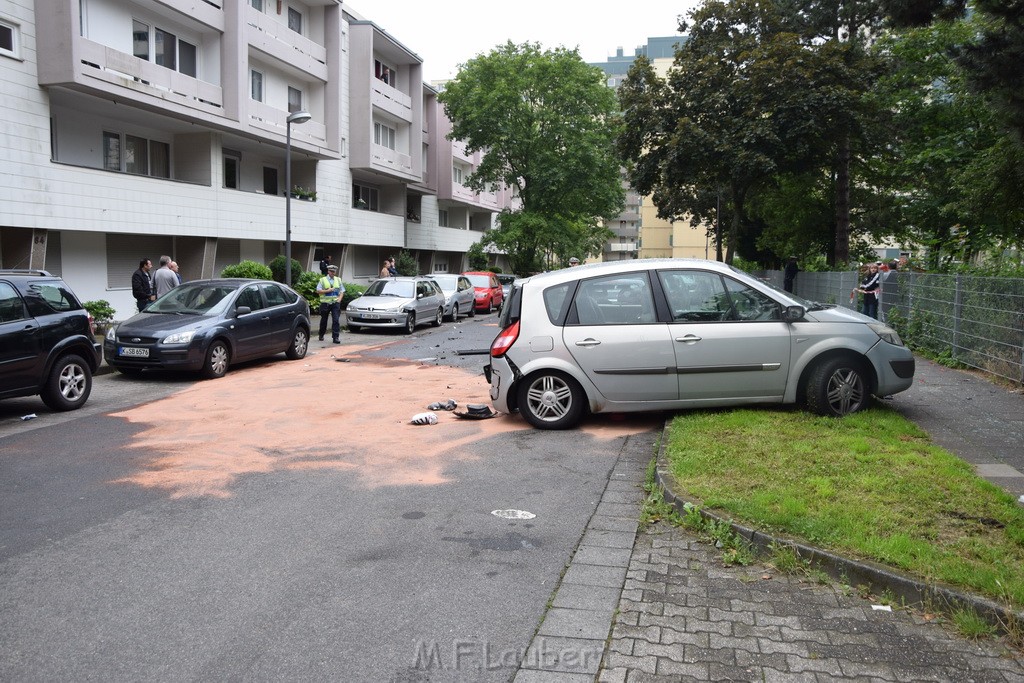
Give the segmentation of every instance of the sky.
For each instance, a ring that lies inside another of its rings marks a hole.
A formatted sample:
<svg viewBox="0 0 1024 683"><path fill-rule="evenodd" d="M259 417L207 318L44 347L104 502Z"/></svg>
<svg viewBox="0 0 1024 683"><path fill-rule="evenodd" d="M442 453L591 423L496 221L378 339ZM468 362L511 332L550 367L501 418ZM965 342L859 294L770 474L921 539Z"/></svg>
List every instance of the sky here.
<svg viewBox="0 0 1024 683"><path fill-rule="evenodd" d="M424 61L423 80L427 82L453 78L457 73L459 65L512 39L513 43L538 42L546 49L562 46L569 48L579 47L584 62L603 62L621 46L625 55L632 55L636 47L645 44L648 37L677 36L678 15L687 13L699 4L697 0L631 0L612 2L608 0L507 0L500 2L485 0L346 0L344 4L385 31Z"/></svg>

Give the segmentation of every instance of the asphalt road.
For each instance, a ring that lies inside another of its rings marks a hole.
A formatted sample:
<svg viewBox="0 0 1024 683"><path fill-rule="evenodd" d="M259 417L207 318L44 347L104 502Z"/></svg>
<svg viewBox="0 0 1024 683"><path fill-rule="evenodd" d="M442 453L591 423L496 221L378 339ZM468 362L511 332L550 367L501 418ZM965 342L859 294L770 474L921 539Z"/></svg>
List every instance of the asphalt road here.
<svg viewBox="0 0 1024 683"><path fill-rule="evenodd" d="M497 331L495 315L419 331L412 338L390 333L346 334L344 346L316 344L304 363L279 359L233 368L225 379L198 383L190 376L97 377L89 405L71 414L51 414L36 398L0 402L0 680L106 680L285 679L357 681L510 680L621 452L639 441L633 435L659 426L657 414L609 426L595 421L579 431L551 433L526 428L520 418L505 416L469 425L446 414L443 424L413 429L383 412L399 403L398 416L418 412L417 381L454 390L485 380L473 376L487 358L455 351L486 348ZM491 512L509 509L529 511L531 519L504 519ZM372 374L375 385L355 383L356 371Z"/></svg>

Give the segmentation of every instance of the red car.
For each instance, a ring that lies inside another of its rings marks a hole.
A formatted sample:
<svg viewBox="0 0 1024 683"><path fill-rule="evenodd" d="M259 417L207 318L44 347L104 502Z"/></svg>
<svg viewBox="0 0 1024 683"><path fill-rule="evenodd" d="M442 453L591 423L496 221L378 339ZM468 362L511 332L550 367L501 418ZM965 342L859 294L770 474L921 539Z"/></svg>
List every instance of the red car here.
<svg viewBox="0 0 1024 683"><path fill-rule="evenodd" d="M475 292L474 307L476 311L492 312L501 307L504 299L503 289L495 273L484 271L477 272L466 272L462 274L468 278L474 287Z"/></svg>

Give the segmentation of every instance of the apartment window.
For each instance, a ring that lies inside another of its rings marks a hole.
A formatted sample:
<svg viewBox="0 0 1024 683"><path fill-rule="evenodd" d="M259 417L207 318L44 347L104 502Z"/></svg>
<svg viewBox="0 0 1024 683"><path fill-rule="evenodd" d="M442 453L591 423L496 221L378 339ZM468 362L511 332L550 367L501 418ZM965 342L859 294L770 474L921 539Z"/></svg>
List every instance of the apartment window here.
<svg viewBox="0 0 1024 683"><path fill-rule="evenodd" d="M121 171L121 137L119 133L103 132L103 157L104 169L111 171Z"/></svg>
<svg viewBox="0 0 1024 683"><path fill-rule="evenodd" d="M299 90L289 86L288 89L288 111L291 112L302 111L302 92Z"/></svg>
<svg viewBox="0 0 1024 683"><path fill-rule="evenodd" d="M132 39L134 56L192 77L198 77L198 49L196 45L181 39L173 33L159 28L151 28L149 24L138 20L133 20L133 32Z"/></svg>
<svg viewBox="0 0 1024 683"><path fill-rule="evenodd" d="M251 93L251 98L256 101L262 102L264 101L263 88L263 74L260 72L252 69L250 73Z"/></svg>
<svg viewBox="0 0 1024 683"><path fill-rule="evenodd" d="M251 6L258 11L263 12L264 10L263 4L263 0L249 0Z"/></svg>
<svg viewBox="0 0 1024 683"><path fill-rule="evenodd" d="M142 137L104 131L103 136L103 167L107 170L166 178L170 178L170 143L150 140Z"/></svg>
<svg viewBox="0 0 1024 683"><path fill-rule="evenodd" d="M383 146L395 150L396 130L382 123L374 123L374 140L375 144Z"/></svg>
<svg viewBox="0 0 1024 683"><path fill-rule="evenodd" d="M149 33L150 29L149 25L137 20L133 20L133 55L138 58L144 60L149 61L150 57L149 48Z"/></svg>
<svg viewBox="0 0 1024 683"><path fill-rule="evenodd" d="M288 28L302 35L302 14L289 6L288 11Z"/></svg>
<svg viewBox="0 0 1024 683"><path fill-rule="evenodd" d="M397 77L397 69L379 60L375 60L374 74L376 78L384 82L393 87L396 87Z"/></svg>
<svg viewBox="0 0 1024 683"><path fill-rule="evenodd" d="M240 153L231 151L225 150L223 157L224 181L224 187L230 189L240 189L240 168L241 164L240 157Z"/></svg>
<svg viewBox="0 0 1024 683"><path fill-rule="evenodd" d="M462 185L464 176L462 167L457 166L453 166L453 172L452 179L455 184Z"/></svg>
<svg viewBox="0 0 1024 683"><path fill-rule="evenodd" d="M375 188L354 183L353 186L353 207L373 211L379 211L379 190Z"/></svg>
<svg viewBox="0 0 1024 683"><path fill-rule="evenodd" d="M5 55L16 58L19 58L19 27L12 23L0 20L0 55Z"/></svg>
<svg viewBox="0 0 1024 683"><path fill-rule="evenodd" d="M440 227L449 227L449 216L447 210L439 210L438 215L438 223Z"/></svg>
<svg viewBox="0 0 1024 683"><path fill-rule="evenodd" d="M278 181L278 169L274 167L265 167L263 169L263 190L265 194L277 195L279 186Z"/></svg>

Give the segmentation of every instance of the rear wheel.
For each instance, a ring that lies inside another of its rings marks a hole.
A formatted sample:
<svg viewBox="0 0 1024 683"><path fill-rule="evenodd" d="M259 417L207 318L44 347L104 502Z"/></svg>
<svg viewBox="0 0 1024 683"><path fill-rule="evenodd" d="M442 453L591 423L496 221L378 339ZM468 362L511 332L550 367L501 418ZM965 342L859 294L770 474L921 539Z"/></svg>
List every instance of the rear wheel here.
<svg viewBox="0 0 1024 683"><path fill-rule="evenodd" d="M443 307L439 307L434 318L431 323L432 326L437 327L441 326L444 316L443 311Z"/></svg>
<svg viewBox="0 0 1024 683"><path fill-rule="evenodd" d="M517 394L519 411L527 421L536 428L553 430L571 428L577 425L583 415L585 395L582 388L574 379L562 372L551 370L544 370L519 380Z"/></svg>
<svg viewBox="0 0 1024 683"><path fill-rule="evenodd" d="M300 327L295 330L292 341L286 352L287 357L292 360L301 359L307 354L309 338L306 328Z"/></svg>
<svg viewBox="0 0 1024 683"><path fill-rule="evenodd" d="M806 386L806 399L808 407L814 413L825 416L843 416L857 412L867 407L870 400L868 376L862 363L850 358L835 358L817 365L809 375Z"/></svg>
<svg viewBox="0 0 1024 683"><path fill-rule="evenodd" d="M201 372L202 376L207 379L216 379L224 376L227 372L230 360L230 352L225 342L216 339L209 347Z"/></svg>
<svg viewBox="0 0 1024 683"><path fill-rule="evenodd" d="M471 318L475 317L476 313L475 302L470 305L467 315L467 316Z"/></svg>
<svg viewBox="0 0 1024 683"><path fill-rule="evenodd" d="M56 411L67 411L80 408L86 401L91 393L92 375L90 368L83 358L77 355L71 354L62 357L54 364L41 393L42 399L47 406Z"/></svg>
<svg viewBox="0 0 1024 683"><path fill-rule="evenodd" d="M411 334L415 331L416 325L416 318L414 312L410 311L407 315L406 323L403 331L407 334Z"/></svg>

